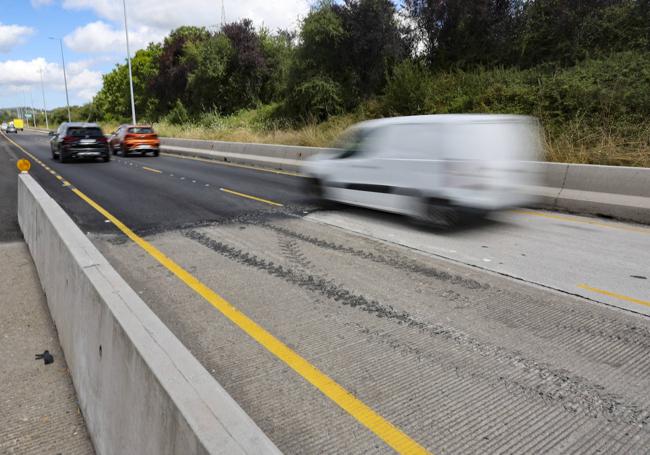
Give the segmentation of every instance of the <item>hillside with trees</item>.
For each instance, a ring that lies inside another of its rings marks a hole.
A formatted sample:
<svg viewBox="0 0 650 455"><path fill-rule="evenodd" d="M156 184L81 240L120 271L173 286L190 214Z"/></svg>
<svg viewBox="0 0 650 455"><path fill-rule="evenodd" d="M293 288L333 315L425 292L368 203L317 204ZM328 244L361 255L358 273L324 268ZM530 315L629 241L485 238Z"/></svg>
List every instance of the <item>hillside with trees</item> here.
<svg viewBox="0 0 650 455"><path fill-rule="evenodd" d="M163 134L211 138L324 145L350 124L363 119L395 115L470 112L530 114L540 118L545 128L549 160L650 166L650 3L646 0L406 0L398 6L389 0L346 0L342 2L322 1L316 4L295 31L258 29L249 19L227 24L217 31L194 27L179 27L162 41L137 52L132 60L136 108L141 119L154 123ZM104 85L91 104L78 109L85 119L117 124L130 118L128 71L123 63L104 76Z"/></svg>

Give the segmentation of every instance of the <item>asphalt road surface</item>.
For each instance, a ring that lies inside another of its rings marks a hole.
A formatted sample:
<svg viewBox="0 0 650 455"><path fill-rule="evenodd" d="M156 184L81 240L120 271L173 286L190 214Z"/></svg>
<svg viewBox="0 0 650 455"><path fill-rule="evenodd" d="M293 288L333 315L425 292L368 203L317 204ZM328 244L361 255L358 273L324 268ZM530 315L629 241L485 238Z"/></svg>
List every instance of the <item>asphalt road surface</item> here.
<svg viewBox="0 0 650 455"><path fill-rule="evenodd" d="M117 157L111 162L61 164L50 159L46 136L32 133L10 137L50 169L35 163L32 174L67 211L147 303L285 453L388 453L400 444L416 443L434 453L646 453L650 443L650 307L649 264L650 228L591 218L527 210L502 214L489 221L444 233L416 227L401 218L355 209L321 211L303 194L301 177L171 157ZM238 309L350 394L327 395L332 385L309 381L307 368L288 364L282 354L255 340L128 238L100 213L70 190L74 186ZM376 414L350 412L359 401ZM377 416L395 427L377 425ZM7 140L0 139L0 156Z"/></svg>
<svg viewBox="0 0 650 455"><path fill-rule="evenodd" d="M17 160L22 157L20 151L4 140L0 139L0 242L14 241L20 239L21 235L17 220L16 206L17 204L17 175L18 171L16 167Z"/></svg>

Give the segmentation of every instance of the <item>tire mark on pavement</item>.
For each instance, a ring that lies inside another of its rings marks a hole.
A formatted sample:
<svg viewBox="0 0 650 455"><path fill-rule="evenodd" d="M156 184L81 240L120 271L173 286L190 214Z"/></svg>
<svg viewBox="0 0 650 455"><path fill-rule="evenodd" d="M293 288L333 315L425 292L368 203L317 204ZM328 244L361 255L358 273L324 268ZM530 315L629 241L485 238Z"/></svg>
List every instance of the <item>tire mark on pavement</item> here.
<svg viewBox="0 0 650 455"><path fill-rule="evenodd" d="M546 401L562 405L565 409L591 417L602 417L614 422L646 427L650 421L650 411L606 391L604 386L567 371L527 357L516 351L481 341L457 329L433 323L419 321L407 312L398 310L393 307L354 293L327 279L278 264L214 239L196 230L183 231L184 236L221 255L246 266L260 270L294 285L329 298L340 304L361 310L377 317L386 319L430 337L452 343L471 357L477 357L500 365L501 369L492 367L481 373L493 372L492 379L502 383L510 393L528 396L536 395ZM360 328L362 332L387 340L386 336ZM408 349L408 346L393 343L394 347ZM508 373L498 373L505 369ZM417 356L422 357L423 353L419 352Z"/></svg>
<svg viewBox="0 0 650 455"><path fill-rule="evenodd" d="M345 253L380 264L386 265L430 278L434 278L443 281L450 282L461 286L468 289L488 289L489 285L457 275L451 274L445 271L423 265L411 259L397 256L387 256L357 249L321 239L293 231L287 228L263 222L260 226L282 234L311 244L324 249Z"/></svg>

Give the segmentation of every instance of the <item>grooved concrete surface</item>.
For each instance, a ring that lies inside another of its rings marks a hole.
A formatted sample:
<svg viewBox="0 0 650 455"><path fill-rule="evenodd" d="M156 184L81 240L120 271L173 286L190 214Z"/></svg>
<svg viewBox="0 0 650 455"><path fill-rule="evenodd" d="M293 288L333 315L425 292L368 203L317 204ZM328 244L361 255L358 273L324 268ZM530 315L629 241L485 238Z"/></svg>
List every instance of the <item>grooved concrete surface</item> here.
<svg viewBox="0 0 650 455"><path fill-rule="evenodd" d="M436 454L482 453L646 453L650 443L650 322L647 318L423 254L289 215L262 216L151 235L148 240L415 440ZM287 453L390 453L389 447L233 325L138 248L118 235L96 234L91 237L130 284L281 449Z"/></svg>
<svg viewBox="0 0 650 455"><path fill-rule="evenodd" d="M0 357L2 364L0 371L0 454L51 454L82 455L94 453L82 416L79 412L75 392L48 308L27 246L22 242L0 243ZM47 349L54 355L54 363L47 365L34 359L35 353L41 353Z"/></svg>

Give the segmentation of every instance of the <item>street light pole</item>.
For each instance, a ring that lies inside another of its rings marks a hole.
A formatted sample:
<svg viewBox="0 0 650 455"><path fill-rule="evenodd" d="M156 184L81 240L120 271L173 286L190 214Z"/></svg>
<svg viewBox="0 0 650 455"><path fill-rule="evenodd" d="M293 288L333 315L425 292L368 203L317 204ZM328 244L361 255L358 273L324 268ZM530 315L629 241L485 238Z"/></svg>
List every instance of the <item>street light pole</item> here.
<svg viewBox="0 0 650 455"><path fill-rule="evenodd" d="M29 126L29 121L27 118L27 111L26 104L27 106L26 97L26 92L27 91L23 90L23 99L22 116L23 120L27 120L27 126Z"/></svg>
<svg viewBox="0 0 650 455"><path fill-rule="evenodd" d="M58 38L50 37L49 39L57 40L58 39L60 44L60 48L63 68L64 80L66 98L68 118L68 121L71 122L71 113L70 108L68 91L67 82L67 78L65 64L64 55L63 51L62 38Z"/></svg>
<svg viewBox="0 0 650 455"><path fill-rule="evenodd" d="M39 68L41 87L42 91L43 107L43 111L45 116L46 128L49 132L49 123L47 114L47 110L45 98L45 94L43 80L43 74L42 67L40 70Z"/></svg>
<svg viewBox="0 0 650 455"><path fill-rule="evenodd" d="M131 107L132 117L132 121L135 126L137 124L136 119L136 115L134 99L134 94L132 74L131 58L129 42L129 38L127 16L126 0L123 0L124 18L126 40L127 56L129 76L130 94Z"/></svg>
<svg viewBox="0 0 650 455"><path fill-rule="evenodd" d="M34 106L32 89L30 87L30 103L33 125L35 129L36 127L36 118L34 110Z"/></svg>

